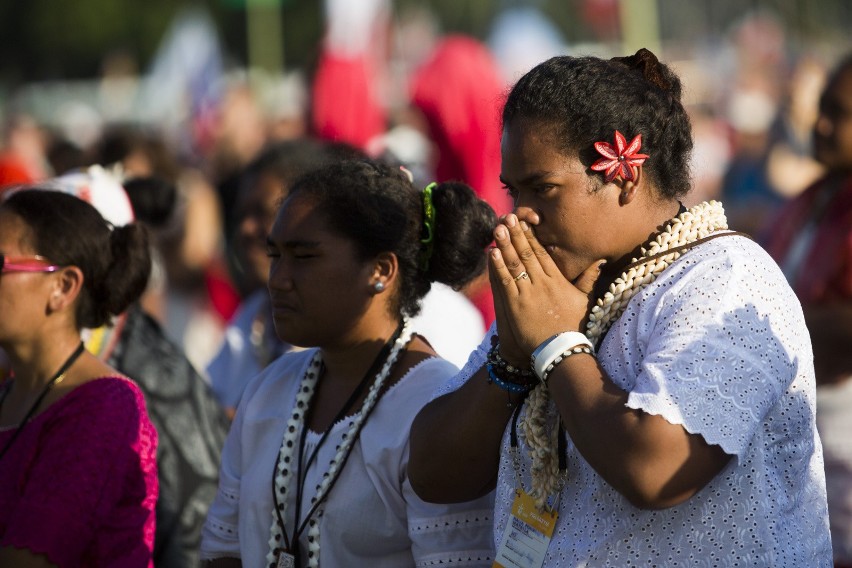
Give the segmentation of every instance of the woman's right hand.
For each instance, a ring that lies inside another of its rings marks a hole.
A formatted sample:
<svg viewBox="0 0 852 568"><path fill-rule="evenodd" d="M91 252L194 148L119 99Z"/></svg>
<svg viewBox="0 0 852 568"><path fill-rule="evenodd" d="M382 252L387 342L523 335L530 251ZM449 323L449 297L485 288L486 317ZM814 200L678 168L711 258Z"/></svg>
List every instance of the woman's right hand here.
<svg viewBox="0 0 852 568"><path fill-rule="evenodd" d="M502 355L513 363L525 363L538 345L549 337L565 331L579 331L583 329L593 302L592 291L599 276L602 259L593 263L572 283L559 270L550 254L537 240L531 222L509 213L494 230L496 247L490 252L489 267Z"/></svg>
<svg viewBox="0 0 852 568"><path fill-rule="evenodd" d="M512 319L507 309L505 297L501 292L502 288L500 277L495 268L493 260L488 262L489 273L495 310L495 317L500 347L499 351L502 358L516 367L525 368L529 365L529 358L520 347L516 338ZM506 215L500 217L499 224L505 224Z"/></svg>

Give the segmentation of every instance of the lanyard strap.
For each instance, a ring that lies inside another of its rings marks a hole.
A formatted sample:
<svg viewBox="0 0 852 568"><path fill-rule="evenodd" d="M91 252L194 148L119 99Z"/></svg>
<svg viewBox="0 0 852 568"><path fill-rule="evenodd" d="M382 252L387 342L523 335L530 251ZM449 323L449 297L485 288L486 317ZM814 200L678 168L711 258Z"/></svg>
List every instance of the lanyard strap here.
<svg viewBox="0 0 852 568"><path fill-rule="evenodd" d="M81 342L74 352L67 358L60 368L51 378L45 386L35 402L28 411L24 418L10 439L0 452L0 460L5 455L23 430L27 423L37 410L45 397L55 385L63 379L65 374L68 370L84 351L84 344ZM11 388L5 389L1 398L0 396L0 404L1 406Z"/></svg>
<svg viewBox="0 0 852 568"><path fill-rule="evenodd" d="M298 467L296 473L296 499L294 515L296 529L291 543L286 530L286 525L282 516L275 487L275 478L273 474L273 497L274 507L286 546L298 560L299 536L303 533L312 515L330 493L333 484L329 486L327 491L316 501L300 524L299 520L304 492L304 483L309 469L316 457L320 448L329 435L335 424L346 417L355 403L378 373L390 353L391 349L401 334L403 327L401 323L380 351L349 398L338 412L328 429L323 433L319 441L303 466L304 452L311 410L310 406L305 413L298 448ZM277 472L280 462L280 451L273 470ZM341 471L347 455L337 471ZM318 372L322 375L324 366ZM353 449L354 443L349 450Z"/></svg>

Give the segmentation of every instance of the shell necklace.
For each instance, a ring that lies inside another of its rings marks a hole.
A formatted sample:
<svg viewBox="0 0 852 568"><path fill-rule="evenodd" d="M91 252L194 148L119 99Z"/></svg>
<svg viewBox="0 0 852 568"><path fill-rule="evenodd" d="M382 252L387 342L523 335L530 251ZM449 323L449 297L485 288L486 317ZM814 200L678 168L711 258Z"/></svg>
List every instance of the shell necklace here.
<svg viewBox="0 0 852 568"><path fill-rule="evenodd" d="M721 202L709 201L697 205L673 218L647 247L641 249L639 258L634 258L621 275L610 285L608 290L597 302L590 313L586 335L595 346L609 328L622 314L631 298L653 282L662 271L680 257L682 253L714 233L729 229ZM527 409L521 423L531 459L531 495L542 508L548 496L560 492L565 479L559 474L557 444L559 421L547 411L552 404L545 384L539 384L530 393L526 401Z"/></svg>
<svg viewBox="0 0 852 568"><path fill-rule="evenodd" d="M273 507L267 564L270 568L295 566L295 558L284 546L285 534L281 519L286 519L287 495L292 485L295 462L294 457L297 446L297 437L302 429L307 427L305 420L319 377L322 364L321 351L317 349L301 382L291 416L287 423L278 458L274 481L274 486L277 508ZM343 434L341 443L311 501L311 512L307 514L309 519L308 542L308 567L315 568L319 566L320 546L320 526L318 521L323 515L325 499L340 473L369 415L378 401L387 380L395 363L414 334L407 317L403 322L402 328L380 371L376 376L359 411L353 418L347 432ZM294 541L299 537L294 533Z"/></svg>

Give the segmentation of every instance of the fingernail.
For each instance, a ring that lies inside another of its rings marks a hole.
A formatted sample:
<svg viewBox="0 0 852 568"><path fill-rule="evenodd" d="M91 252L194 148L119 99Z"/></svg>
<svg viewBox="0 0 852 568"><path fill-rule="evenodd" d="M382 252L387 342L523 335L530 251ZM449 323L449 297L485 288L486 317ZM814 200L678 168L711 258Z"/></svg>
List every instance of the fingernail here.
<svg viewBox="0 0 852 568"><path fill-rule="evenodd" d="M506 224L511 227L515 226L517 221L517 217L513 214L509 214L506 219Z"/></svg>
<svg viewBox="0 0 852 568"><path fill-rule="evenodd" d="M502 225L500 225L495 229L495 234L498 239L504 239L508 237L508 233L506 227Z"/></svg>
<svg viewBox="0 0 852 568"><path fill-rule="evenodd" d="M521 229L525 232L529 230L529 226L524 220L520 221L520 225Z"/></svg>

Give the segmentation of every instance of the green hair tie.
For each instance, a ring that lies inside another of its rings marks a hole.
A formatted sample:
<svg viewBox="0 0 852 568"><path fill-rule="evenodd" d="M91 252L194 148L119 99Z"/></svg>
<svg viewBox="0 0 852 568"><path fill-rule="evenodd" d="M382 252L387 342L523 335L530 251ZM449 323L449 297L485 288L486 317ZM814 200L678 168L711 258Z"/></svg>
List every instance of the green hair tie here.
<svg viewBox="0 0 852 568"><path fill-rule="evenodd" d="M434 235L436 215L436 211L432 199L432 190L438 186L437 182L432 182L424 188L422 192L423 200L424 224L426 235L421 241L425 246L421 254L420 263L420 269L424 272L428 270L429 264L434 248Z"/></svg>

